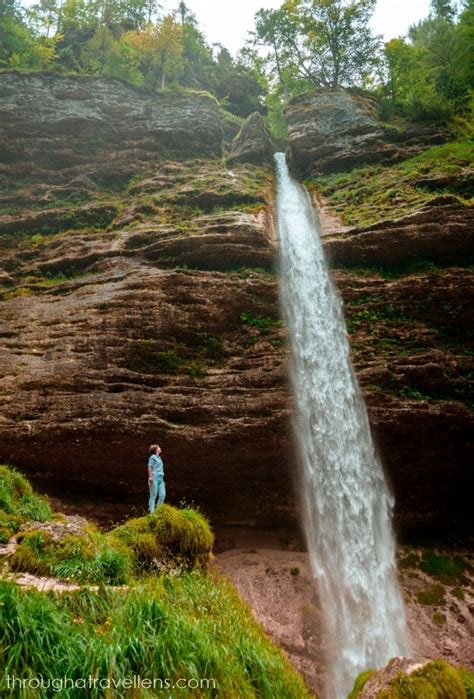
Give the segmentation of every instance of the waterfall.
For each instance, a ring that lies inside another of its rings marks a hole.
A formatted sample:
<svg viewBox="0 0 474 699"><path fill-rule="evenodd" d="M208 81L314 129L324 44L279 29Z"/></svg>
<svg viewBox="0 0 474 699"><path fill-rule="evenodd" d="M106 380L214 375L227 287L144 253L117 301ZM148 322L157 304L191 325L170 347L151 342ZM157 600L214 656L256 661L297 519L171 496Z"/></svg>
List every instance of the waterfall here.
<svg viewBox="0 0 474 699"><path fill-rule="evenodd" d="M392 656L410 654L403 602L396 575L395 545L391 522L393 499L389 492L372 442L367 414L351 362L350 351L341 301L329 276L315 215L307 192L289 176L284 154L275 154L278 172L277 203L281 274L280 285L281 300L287 322L292 352L291 378L294 392L295 416L294 421L301 465L301 486L305 529L312 570L318 582L321 603L327 627L328 671L326 689L327 699L345 699L357 675L365 669L383 667Z"/></svg>

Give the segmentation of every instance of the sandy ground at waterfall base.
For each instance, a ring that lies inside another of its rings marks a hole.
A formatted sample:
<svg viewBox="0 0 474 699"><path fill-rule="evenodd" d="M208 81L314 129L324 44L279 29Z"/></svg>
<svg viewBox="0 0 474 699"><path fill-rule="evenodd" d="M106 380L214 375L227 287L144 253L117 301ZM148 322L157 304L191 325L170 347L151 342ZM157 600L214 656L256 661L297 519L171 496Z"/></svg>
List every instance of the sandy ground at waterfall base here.
<svg viewBox="0 0 474 699"><path fill-rule="evenodd" d="M307 553L267 549L249 549L230 550L220 554L214 560L215 567L231 579L266 630L285 651L293 665L304 675L309 686L317 691L322 692L325 660L324 654L323 621L314 579L311 572ZM474 669L474 655L472 651L472 641L474 634L474 602L473 587L462 587L464 600L454 595L452 586L445 586L444 599L438 606L421 604L416 597L419 592L429 589L437 582L419 570L409 570L400 572L400 579L405 598L408 622L414 657L433 659L443 657L455 665Z"/></svg>

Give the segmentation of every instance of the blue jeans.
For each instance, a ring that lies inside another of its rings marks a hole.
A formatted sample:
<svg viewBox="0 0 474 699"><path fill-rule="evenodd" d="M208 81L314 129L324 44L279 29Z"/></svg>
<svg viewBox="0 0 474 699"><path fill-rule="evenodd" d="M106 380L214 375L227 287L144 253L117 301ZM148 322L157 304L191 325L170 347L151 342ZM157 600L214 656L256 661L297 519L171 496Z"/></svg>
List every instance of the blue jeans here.
<svg viewBox="0 0 474 699"><path fill-rule="evenodd" d="M149 501L149 509L150 513L154 513L157 496L158 500L157 506L161 505L164 501L166 496L166 492L164 480L162 477L155 477L151 483L149 483L150 496Z"/></svg>

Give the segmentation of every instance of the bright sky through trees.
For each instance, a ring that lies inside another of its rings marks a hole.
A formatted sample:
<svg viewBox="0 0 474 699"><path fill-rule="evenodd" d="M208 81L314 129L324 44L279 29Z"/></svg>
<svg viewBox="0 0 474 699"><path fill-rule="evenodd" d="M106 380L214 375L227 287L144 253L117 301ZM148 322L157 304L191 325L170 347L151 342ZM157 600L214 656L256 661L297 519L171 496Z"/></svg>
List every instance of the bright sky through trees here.
<svg viewBox="0 0 474 699"><path fill-rule="evenodd" d="M284 0L186 0L186 4L196 15L202 30L205 34L209 43L221 43L234 54L244 45L249 31L254 29L254 15L260 8L271 9L279 8ZM371 24L376 33L382 34L387 40L406 33L409 26L426 17L429 11L429 0L378 0L376 10ZM163 0L162 4L167 10L176 8L178 0ZM37 0L21 0L24 6L34 5Z"/></svg>
<svg viewBox="0 0 474 699"><path fill-rule="evenodd" d="M242 47L247 37L247 32L252 30L254 26L254 15L260 8L273 9L280 7L283 0L186 0L187 4L196 15L205 34L210 43L220 42L234 53ZM406 33L410 25L426 17L429 11L429 0L378 0L375 14L371 23L376 33L382 34L387 40ZM167 1L167 7L172 7L174 3Z"/></svg>

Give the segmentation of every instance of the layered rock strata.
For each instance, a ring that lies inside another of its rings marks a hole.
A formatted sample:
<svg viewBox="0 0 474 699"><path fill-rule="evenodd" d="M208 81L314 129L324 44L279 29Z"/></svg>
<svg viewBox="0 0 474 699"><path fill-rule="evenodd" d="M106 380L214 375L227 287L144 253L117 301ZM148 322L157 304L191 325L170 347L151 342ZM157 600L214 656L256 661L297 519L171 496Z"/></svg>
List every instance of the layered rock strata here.
<svg viewBox="0 0 474 699"><path fill-rule="evenodd" d="M288 389L286 339L279 312L272 218L273 183L270 169L254 164L224 164L219 107L210 96L192 93L150 96L119 81L16 73L0 75L1 112L4 126L0 231L0 301L1 370L0 459L28 470L46 490L77 500L80 494L114 516L121 504L146 506L145 462L148 443L160 441L165 456L170 500L198 503L215 523L268 528L297 528L299 504L295 490L297 463L290 430L291 400ZM397 498L397 521L407 531L450 532L455 522L462 532L469 517L467 464L471 458L468 432L472 425L467 389L471 367L465 344L472 278L466 269L390 279L345 268L334 274L345 301L356 366L367 398L372 425ZM400 257L399 235L413 246L420 221L410 220L328 237L326 245L336 263L350 266L378 255L387 266ZM461 237L468 231L449 209L452 230L433 222L430 247L442 258Z"/></svg>

